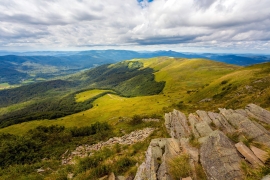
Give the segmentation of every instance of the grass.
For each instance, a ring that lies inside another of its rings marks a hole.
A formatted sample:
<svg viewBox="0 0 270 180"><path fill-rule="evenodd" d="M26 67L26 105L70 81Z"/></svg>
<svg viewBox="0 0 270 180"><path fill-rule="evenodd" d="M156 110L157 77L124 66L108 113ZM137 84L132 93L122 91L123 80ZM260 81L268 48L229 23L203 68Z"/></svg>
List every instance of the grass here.
<svg viewBox="0 0 270 180"><path fill-rule="evenodd" d="M260 180L265 176L269 174L270 174L270 167L269 165L263 166L256 168L255 168L246 162L244 161L242 161L241 164L241 168L244 174L244 180Z"/></svg>
<svg viewBox="0 0 270 180"><path fill-rule="evenodd" d="M25 80L21 83L23 84L27 84L36 82L33 80L35 79L27 79L29 80Z"/></svg>
<svg viewBox="0 0 270 180"><path fill-rule="evenodd" d="M86 91L76 94L75 98L76 100L76 102L83 102L96 96L102 93L106 92L110 92L110 90L105 90L93 89L95 90L90 90Z"/></svg>
<svg viewBox="0 0 270 180"><path fill-rule="evenodd" d="M173 179L179 179L191 176L192 174L192 169L189 163L189 155L187 154L183 154L169 160L168 163L169 168L169 172Z"/></svg>
<svg viewBox="0 0 270 180"><path fill-rule="evenodd" d="M12 105L5 107L0 108L0 115L11 112L15 110L21 109L30 104L34 102L35 101L31 100L29 101L20 103Z"/></svg>
<svg viewBox="0 0 270 180"><path fill-rule="evenodd" d="M196 136L192 133L189 138L189 144L194 147L199 148L200 148L200 144L197 138L194 137Z"/></svg>
<svg viewBox="0 0 270 180"><path fill-rule="evenodd" d="M10 87L9 83L1 83L0 86L0 90L3 89L9 88Z"/></svg>

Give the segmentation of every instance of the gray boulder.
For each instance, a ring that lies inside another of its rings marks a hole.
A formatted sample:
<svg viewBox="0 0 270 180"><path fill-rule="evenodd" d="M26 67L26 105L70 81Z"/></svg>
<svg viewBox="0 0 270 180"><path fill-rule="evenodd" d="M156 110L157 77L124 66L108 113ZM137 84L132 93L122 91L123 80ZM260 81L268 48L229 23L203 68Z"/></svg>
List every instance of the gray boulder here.
<svg viewBox="0 0 270 180"><path fill-rule="evenodd" d="M250 116L255 118L259 120L260 121L264 122L268 124L270 124L270 112L254 104L249 104L246 106L246 110Z"/></svg>
<svg viewBox="0 0 270 180"><path fill-rule="evenodd" d="M225 180L242 179L242 175L240 165L241 159L238 154L234 146L223 132L217 130L212 133L209 136L200 149L200 160L203 167L208 177L208 179L221 180Z"/></svg>

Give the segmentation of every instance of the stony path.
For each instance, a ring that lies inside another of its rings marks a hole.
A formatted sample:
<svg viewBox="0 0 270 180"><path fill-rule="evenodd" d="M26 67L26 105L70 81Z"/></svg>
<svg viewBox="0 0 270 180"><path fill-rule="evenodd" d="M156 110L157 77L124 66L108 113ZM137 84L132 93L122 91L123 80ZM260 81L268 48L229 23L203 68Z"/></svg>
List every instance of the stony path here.
<svg viewBox="0 0 270 180"><path fill-rule="evenodd" d="M121 137L115 137L111 138L107 141L106 142L102 142L102 141L96 144L91 145L87 145L87 144L79 146L72 152L70 154L66 159L65 156L68 152L65 153L62 157L62 164L73 164L75 163L71 160L76 156L80 157L82 158L90 155L93 151L97 151L103 148L104 147L110 147L116 144L126 145L130 145L135 143L144 141L150 134L152 134L155 129L153 128L144 128L146 129L138 130L134 131Z"/></svg>

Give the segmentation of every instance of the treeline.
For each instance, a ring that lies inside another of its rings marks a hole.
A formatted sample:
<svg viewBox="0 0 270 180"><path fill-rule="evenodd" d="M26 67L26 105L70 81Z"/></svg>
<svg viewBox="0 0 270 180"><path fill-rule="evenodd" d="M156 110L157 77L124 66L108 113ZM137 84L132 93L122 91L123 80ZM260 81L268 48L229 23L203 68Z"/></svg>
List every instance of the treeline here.
<svg viewBox="0 0 270 180"><path fill-rule="evenodd" d="M34 129L29 131L26 135L22 136L18 136L9 134L0 134L0 168L5 168L11 165L20 164L28 164L38 162L45 158L52 159L61 159L61 155L68 149L70 150L78 145L83 142L91 144L105 139L113 136L112 127L106 123L101 123L97 122L90 126L78 128L77 127L71 128L66 128L63 126L59 126L53 125L48 127L44 126L40 126Z"/></svg>
<svg viewBox="0 0 270 180"><path fill-rule="evenodd" d="M5 114L0 117L0 128L6 127L11 125L38 119L54 119L62 117L83 111L84 111L93 107L92 102L101 97L107 94L113 92L105 92L91 98L83 102L76 102L75 97L75 95L79 92L74 92L62 98L53 99L53 98L46 99L42 101L34 103L22 109Z"/></svg>

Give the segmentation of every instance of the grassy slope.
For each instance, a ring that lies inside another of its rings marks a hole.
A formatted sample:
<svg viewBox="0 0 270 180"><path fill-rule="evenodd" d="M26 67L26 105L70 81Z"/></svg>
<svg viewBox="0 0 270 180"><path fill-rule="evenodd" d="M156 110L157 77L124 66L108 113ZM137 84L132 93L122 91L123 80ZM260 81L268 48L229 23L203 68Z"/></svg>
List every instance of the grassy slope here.
<svg viewBox="0 0 270 180"><path fill-rule="evenodd" d="M270 63L264 63L240 69L237 71L218 78L211 83L207 87L199 89L200 90L192 95L187 99L191 101L197 102L205 98L213 98L211 102L200 103L200 108L207 110L215 110L219 107L233 108L234 109L239 108L243 108L249 103L254 103L259 105L267 109L270 109Z"/></svg>
<svg viewBox="0 0 270 180"><path fill-rule="evenodd" d="M121 97L114 95L107 95L97 99L94 103L94 108L55 120L51 120L33 121L11 126L0 130L0 132L7 132L17 134L22 134L35 127L41 125L54 125L52 124L65 125L66 127L79 126L85 126L98 121L107 121L119 128L128 128L120 123L116 123L123 117L131 117L136 114L145 114L149 115L154 114L158 114L163 116L164 112L173 108L173 104L177 103L180 101L184 101L188 99L190 94L185 93L190 90L195 90L215 80L240 68L241 67L200 59L194 59L190 60L186 59L162 58L154 58L147 60L139 60L144 64L144 68L152 67L155 71L155 77L157 81L167 81L163 92L158 95L150 96L144 96L128 98Z"/></svg>
<svg viewBox="0 0 270 180"><path fill-rule="evenodd" d="M98 95L104 92L111 92L107 90L102 90L96 89L94 90L90 90L86 91L76 94L75 98L76 100L76 102L83 102L91 98L93 98L93 97Z"/></svg>

